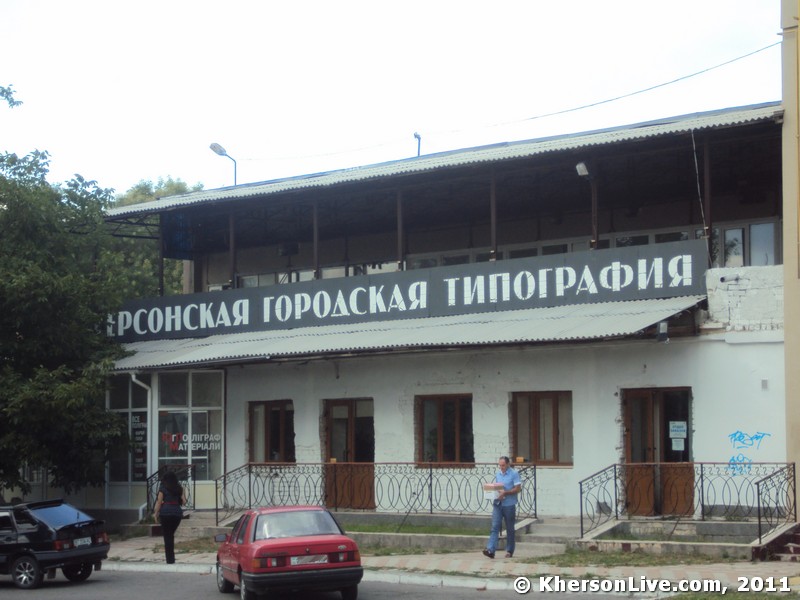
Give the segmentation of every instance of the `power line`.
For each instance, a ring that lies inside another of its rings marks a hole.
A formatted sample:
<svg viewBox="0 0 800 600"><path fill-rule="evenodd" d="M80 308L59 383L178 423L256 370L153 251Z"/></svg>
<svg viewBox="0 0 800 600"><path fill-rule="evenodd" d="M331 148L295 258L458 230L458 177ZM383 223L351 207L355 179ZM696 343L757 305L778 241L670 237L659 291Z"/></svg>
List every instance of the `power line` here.
<svg viewBox="0 0 800 600"><path fill-rule="evenodd" d="M701 75L772 48L781 44L783 42L779 41L744 55L694 73L677 78L673 80L652 86L647 88L608 99L559 111L544 114L531 117L518 121L514 121L504 124L512 124L516 122L521 122L534 120L568 113L605 104L644 93Z"/></svg>
<svg viewBox="0 0 800 600"><path fill-rule="evenodd" d="M665 82L632 92L591 103L556 111L515 120L484 126L489 128L512 125L570 113L606 104L645 93L689 79L704 74L758 54L781 44L783 42L779 41L774 43L740 56L693 73ZM241 159L252 161L277 160L298 160L342 155L376 149L394 145L402 142L398 139L397 141L389 142L334 152L290 157L278 157L254 159ZM469 129L457 129L455 130L445 130L429 133L429 135L434 135L462 133Z"/></svg>

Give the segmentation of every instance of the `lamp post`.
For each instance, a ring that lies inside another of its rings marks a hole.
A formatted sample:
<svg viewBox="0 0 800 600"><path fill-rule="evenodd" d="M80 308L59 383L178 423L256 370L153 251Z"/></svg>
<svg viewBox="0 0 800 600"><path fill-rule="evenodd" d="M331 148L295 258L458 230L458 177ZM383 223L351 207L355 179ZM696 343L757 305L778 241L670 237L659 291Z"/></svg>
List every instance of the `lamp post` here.
<svg viewBox="0 0 800 600"><path fill-rule="evenodd" d="M597 184L596 180L585 162L580 162L575 166L578 176L588 179L591 189L591 212L592 238L590 244L591 249L596 249L598 244L598 211Z"/></svg>
<svg viewBox="0 0 800 600"><path fill-rule="evenodd" d="M418 146L417 150L417 154L418 158L420 156L421 144L421 136L418 132L414 132L414 137L417 141L417 146Z"/></svg>
<svg viewBox="0 0 800 600"><path fill-rule="evenodd" d="M221 145L217 143L210 144L210 149L218 155L227 157L234 162L234 186L238 185L237 184L237 164L235 159L233 159Z"/></svg>

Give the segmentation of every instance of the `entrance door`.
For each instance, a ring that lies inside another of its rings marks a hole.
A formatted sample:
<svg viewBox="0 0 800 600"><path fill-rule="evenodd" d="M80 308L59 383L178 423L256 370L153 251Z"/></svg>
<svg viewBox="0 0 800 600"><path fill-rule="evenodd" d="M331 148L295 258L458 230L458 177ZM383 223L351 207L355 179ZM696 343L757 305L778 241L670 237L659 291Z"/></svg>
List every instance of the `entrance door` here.
<svg viewBox="0 0 800 600"><path fill-rule="evenodd" d="M625 453L626 465L623 472L627 513L632 516L673 515L685 515L693 513L694 497L694 467L690 461L689 413L690 389L647 389L627 390L623 392Z"/></svg>
<svg viewBox="0 0 800 600"><path fill-rule="evenodd" d="M326 468L326 496L328 506L336 508L371 509L375 508L374 491L374 434L373 399L337 399L325 401L327 463Z"/></svg>

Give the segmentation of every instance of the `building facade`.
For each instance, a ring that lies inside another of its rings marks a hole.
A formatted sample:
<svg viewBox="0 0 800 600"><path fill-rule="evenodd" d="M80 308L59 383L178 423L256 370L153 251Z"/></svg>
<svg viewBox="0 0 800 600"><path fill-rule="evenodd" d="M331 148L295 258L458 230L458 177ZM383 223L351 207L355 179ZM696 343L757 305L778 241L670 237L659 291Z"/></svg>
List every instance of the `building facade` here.
<svg viewBox="0 0 800 600"><path fill-rule="evenodd" d="M535 465L536 512L551 515L580 513L579 482L610 465L717 463L741 473L754 463L787 461L787 405L784 386L782 144L783 108L777 103L672 118L610 130L457 151L353 169L194 193L111 210L107 220L134 236L146 230L158 238L164 259L186 260L187 294L132 301L109 318L108 333L133 352L119 362L109 391L109 408L127 418L135 448L111 461L105 495L83 500L114 508L134 508L146 501L146 480L165 465L192 464L197 508L218 507L226 475L250 465L321 465L370 465L369 480L387 463L449 470L464 475L509 454L522 467ZM392 511L382 486L362 484L346 492L336 489L338 505ZM457 510L486 510L478 500ZM649 515L667 510L653 504Z"/></svg>

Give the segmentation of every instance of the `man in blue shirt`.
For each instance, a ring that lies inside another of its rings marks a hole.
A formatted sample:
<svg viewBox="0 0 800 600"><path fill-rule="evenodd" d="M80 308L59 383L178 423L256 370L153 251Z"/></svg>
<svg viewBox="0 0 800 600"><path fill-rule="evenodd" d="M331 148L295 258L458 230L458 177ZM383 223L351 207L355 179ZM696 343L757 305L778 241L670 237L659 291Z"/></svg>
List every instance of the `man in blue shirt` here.
<svg viewBox="0 0 800 600"><path fill-rule="evenodd" d="M521 480L519 475L514 469L510 468L510 459L506 456L502 456L498 461L499 470L495 476L495 482L503 484L503 491L499 492L498 498L493 501L493 507L491 531L487 546L482 553L489 558L494 558L502 522L505 522L507 541L505 558L513 557L515 546L515 528L516 507L521 487Z"/></svg>

